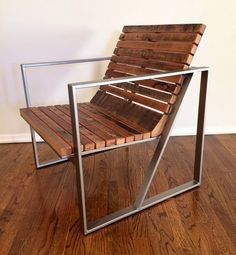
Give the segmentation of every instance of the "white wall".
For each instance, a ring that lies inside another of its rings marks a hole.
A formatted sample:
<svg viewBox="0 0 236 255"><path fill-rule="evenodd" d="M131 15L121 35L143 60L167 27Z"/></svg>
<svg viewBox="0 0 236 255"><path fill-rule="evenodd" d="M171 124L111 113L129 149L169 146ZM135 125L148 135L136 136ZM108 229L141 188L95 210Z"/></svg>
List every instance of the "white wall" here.
<svg viewBox="0 0 236 255"><path fill-rule="evenodd" d="M19 1L13 0L0 0L0 142L13 141L20 141L28 139L29 128L20 117L18 109L25 106L23 90L19 67L20 63L30 62L86 58L111 55L114 46L123 24L206 23L207 29L192 65L211 65L207 103L207 113L206 126L208 133L219 133L236 132L235 98L236 90L235 78L236 36L236 18L235 13L236 5L234 0L221 1L199 0L168 0L164 1L152 0L128 0L110 1L106 0L94 1L88 0L84 1L78 0L23 0ZM104 65L96 65L70 66L64 67L32 69L29 73L29 78L34 104L62 103L67 101L67 82L101 78L104 70ZM197 77L195 77L176 123L174 133L186 134L194 132L198 87ZM92 93L83 93L83 99L87 99Z"/></svg>

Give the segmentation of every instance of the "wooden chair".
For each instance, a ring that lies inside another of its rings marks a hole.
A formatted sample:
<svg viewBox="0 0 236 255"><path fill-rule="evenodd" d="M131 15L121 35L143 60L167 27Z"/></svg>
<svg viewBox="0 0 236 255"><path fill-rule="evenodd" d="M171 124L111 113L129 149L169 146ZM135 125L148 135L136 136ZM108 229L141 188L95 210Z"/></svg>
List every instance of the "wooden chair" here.
<svg viewBox="0 0 236 255"><path fill-rule="evenodd" d="M27 108L20 110L21 116L30 124L36 167L39 168L74 158L73 162L76 168L76 172L81 220L81 225L85 234L89 233L169 198L200 185L201 181L203 140L204 136L204 117L208 71L208 67L194 68L189 67L205 29L205 24L186 24L178 25L125 26L111 58L105 58L26 64L21 65ZM87 223L82 158L85 155L113 149L138 143L151 141L157 138L159 141L148 169L143 183L133 205L109 215L92 223ZM172 125L194 72L201 72L201 84L200 91L196 148L193 180L150 198L145 199L148 190L168 140ZM26 69L31 67L89 62L90 61L103 61L110 60L104 80L68 84L69 105L61 105L42 107L32 107L26 77ZM41 163L38 158L37 147L35 136L35 131L43 138L60 157L60 159ZM76 103L76 90L96 86L101 86L90 102L78 104Z"/></svg>

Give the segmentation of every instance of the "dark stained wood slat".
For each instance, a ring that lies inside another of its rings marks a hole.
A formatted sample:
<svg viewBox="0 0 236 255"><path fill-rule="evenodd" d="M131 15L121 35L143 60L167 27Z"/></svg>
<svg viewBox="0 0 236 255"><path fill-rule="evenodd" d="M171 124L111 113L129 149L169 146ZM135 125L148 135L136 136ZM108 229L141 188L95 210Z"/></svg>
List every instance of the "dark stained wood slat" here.
<svg viewBox="0 0 236 255"><path fill-rule="evenodd" d="M145 131L146 130L150 130L149 131L153 129L160 119L162 115L154 110L148 109L145 107L140 106L133 102L128 102L128 101L104 92L104 91L99 90L96 94L91 102L104 108L115 115L120 116L125 119L129 120L129 122L135 123L139 126L143 127ZM139 132L142 133L142 131Z"/></svg>
<svg viewBox="0 0 236 255"><path fill-rule="evenodd" d="M72 134L71 120L70 116L66 115L63 111L59 110L57 107L53 106L50 106L46 107L42 107L40 108L45 108L44 111L46 113L52 118L59 123L60 123L60 118L64 120L67 124L68 125L67 127L64 123L64 128L67 128L67 131ZM80 141L82 145L84 150L90 150L95 149L95 143L88 138L88 137L84 135L84 132L83 127L80 133Z"/></svg>
<svg viewBox="0 0 236 255"><path fill-rule="evenodd" d="M147 59L139 58L124 56L112 56L111 61L118 63L122 63L127 64L139 66L145 68L153 68L159 70L165 71L184 70L188 68L189 66L185 64L180 63L166 62L160 62L159 60Z"/></svg>
<svg viewBox="0 0 236 255"><path fill-rule="evenodd" d="M21 116L25 119L42 138L55 150L57 154L63 157L69 155L73 153L72 147L59 136L50 128L29 109L25 108L27 109L20 109Z"/></svg>
<svg viewBox="0 0 236 255"><path fill-rule="evenodd" d="M89 116L95 119L99 122L102 123L108 127L112 128L117 133L118 139L121 137L124 137L126 142L130 142L133 141L136 134L135 134L126 129L127 127L122 126L121 123L120 123L109 118L105 115L103 115L100 113L88 107L88 105L83 103L84 104L79 104L79 110L85 113ZM58 105L57 107L61 110L66 114L70 115L67 105ZM122 143L122 141L118 140L117 142L120 143ZM140 138L140 134L137 134L139 136Z"/></svg>
<svg viewBox="0 0 236 255"><path fill-rule="evenodd" d="M109 118L109 119L104 115L100 114L98 111L92 110L86 105L82 104L79 107L81 112L82 112L87 115L96 120L100 123L104 124L106 128L111 128L113 132L117 135L117 144L122 143L123 143L123 139L125 139L126 142L129 142L134 141L134 136L136 135L128 131L124 128L120 126L117 122ZM124 138L120 138L123 136ZM119 140L122 139L121 141Z"/></svg>
<svg viewBox="0 0 236 255"><path fill-rule="evenodd" d="M144 80L135 82L137 84L143 85L148 87L155 88L162 91L172 93L174 92L177 86L176 84L164 82L159 81L155 80ZM116 78L128 76L132 76L132 75L119 72L112 70L108 70L107 69L105 78Z"/></svg>
<svg viewBox="0 0 236 255"><path fill-rule="evenodd" d="M135 49L121 48L117 48L114 50L114 54L120 56L126 56L142 58L147 59L155 59L161 61L171 62L176 63L181 63L189 65L191 63L193 56L190 54L184 53L162 52L158 52L152 49L153 50L147 49Z"/></svg>
<svg viewBox="0 0 236 255"><path fill-rule="evenodd" d="M181 52L193 54L196 52L197 47L196 45L191 43L173 42L155 42L137 41L118 41L117 45L115 46L118 48L140 49L154 49L154 50L162 52L162 51L175 52Z"/></svg>
<svg viewBox="0 0 236 255"><path fill-rule="evenodd" d="M151 33L144 32L140 33L127 33L121 34L119 38L120 40L129 41L150 41L154 42L171 41L190 42L192 43L199 44L199 43L201 39L201 35L197 33L173 33L175 32L169 33L162 32L156 33Z"/></svg>
<svg viewBox="0 0 236 255"><path fill-rule="evenodd" d="M96 135L101 138L105 141L105 146L108 146L115 145L116 141L115 138L102 130L98 128L99 127L95 125L88 121L86 117L82 114L80 116L80 123L87 129Z"/></svg>
<svg viewBox="0 0 236 255"><path fill-rule="evenodd" d="M90 131L92 130L87 129L85 126L81 125L80 128L80 132L85 136L91 140L95 145L95 148L99 148L107 146L106 145L106 141L104 139L92 132ZM64 110L65 108L64 113L69 113L69 110L68 105L64 105L59 108L63 110L64 107Z"/></svg>
<svg viewBox="0 0 236 255"><path fill-rule="evenodd" d="M131 139L131 134L132 136L132 141L135 140L135 141L143 139L143 137L142 133L139 132L133 128L121 121L116 118L114 118L105 113L98 110L98 108L96 108L97 104L90 103L86 103L81 106L81 110L83 111L87 110L87 112L86 113L90 115L93 114L94 118L95 116L99 116L98 120L102 120L108 124L112 129L114 127L110 124L114 122L118 128L123 128L127 132L126 136L129 135L128 138L129 139ZM120 132L122 131L118 129L119 133ZM127 143L128 140L125 137ZM106 122L109 121L110 123L109 125L109 123ZM112 115L114 115L113 112Z"/></svg>
<svg viewBox="0 0 236 255"><path fill-rule="evenodd" d="M72 148L73 146L73 140L72 135L65 130L65 129L61 127L64 126L64 121L63 124L60 126L55 120L55 119L48 116L42 111L41 112L40 107L30 107L31 111L43 122L50 128L60 137L66 141Z"/></svg>
<svg viewBox="0 0 236 255"><path fill-rule="evenodd" d="M156 90L149 87L140 86L140 85L133 83L121 83L115 86L122 88L126 90L130 90L131 92L136 93L142 94L146 96L154 98L160 100L160 101L169 102L172 96L171 94Z"/></svg>
<svg viewBox="0 0 236 255"><path fill-rule="evenodd" d="M113 94L123 97L126 99L128 99L130 101L134 101L136 102L147 106L163 112L168 112L170 107L169 106L168 104L158 101L145 97L142 96L135 93L131 93L122 89L117 88L112 86L102 86L100 89Z"/></svg>
<svg viewBox="0 0 236 255"><path fill-rule="evenodd" d="M111 62L110 62L108 66L108 69L114 70L128 74L139 75L151 74L155 74L162 73L158 70L154 70L137 67L127 65L123 64L118 64ZM158 80L164 81L181 84L183 80L183 77L181 76L170 76L172 77L167 77L159 78Z"/></svg>
<svg viewBox="0 0 236 255"><path fill-rule="evenodd" d="M113 118L114 119L120 122L125 124L127 126L141 133L143 137L143 139L151 137L150 136L150 131L146 130L142 127L138 125L134 122L132 122L125 118L119 115L114 114L111 112L97 105L92 104L88 104L89 107L92 107L102 113Z"/></svg>
<svg viewBox="0 0 236 255"><path fill-rule="evenodd" d="M105 129L99 129L99 127L95 124L92 123L90 119L92 119L85 116L87 115L81 114L79 116L79 121L82 126L90 131L96 135L101 138L105 141L105 146L110 146L115 144L116 143L116 139L108 133L105 133L107 132L103 130ZM66 108L68 111L69 113L69 106L65 105L64 108Z"/></svg>
<svg viewBox="0 0 236 255"><path fill-rule="evenodd" d="M198 33L203 34L205 30L206 26L203 24L170 24L166 25L150 25L130 26L124 26L123 30L121 30L125 33L129 33L146 32L159 32L168 33L172 32L179 33Z"/></svg>
<svg viewBox="0 0 236 255"><path fill-rule="evenodd" d="M88 122L93 124L94 125L90 127L93 128L93 129L95 133L98 128L98 134L102 131L107 136L106 141L106 146L109 146L115 144L121 144L125 143L125 138L123 137L119 134L110 128L107 127L103 124L95 120L88 115L82 111L81 112L81 107L79 107L80 111L80 119L84 119ZM108 140L110 141L108 144ZM88 129L88 126L87 127Z"/></svg>
<svg viewBox="0 0 236 255"><path fill-rule="evenodd" d="M170 93L174 93L177 87L181 87L174 84L166 83L155 80L142 80L144 81L136 82L136 84L138 84L152 88L159 89L157 90L165 91Z"/></svg>

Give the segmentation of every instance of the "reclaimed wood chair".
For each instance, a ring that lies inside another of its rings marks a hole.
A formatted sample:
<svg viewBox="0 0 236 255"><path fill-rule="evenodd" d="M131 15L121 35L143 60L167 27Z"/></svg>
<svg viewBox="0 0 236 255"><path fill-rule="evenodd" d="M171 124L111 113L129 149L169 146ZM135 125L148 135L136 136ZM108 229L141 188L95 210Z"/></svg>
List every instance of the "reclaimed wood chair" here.
<svg viewBox="0 0 236 255"><path fill-rule="evenodd" d="M208 71L208 67L191 68L190 65L206 26L202 24L186 24L182 25L163 25L125 26L111 58L105 58L65 61L26 64L22 64L21 68L26 98L27 108L20 110L21 116L30 124L36 165L39 168L73 158L76 170L81 220L81 225L85 234L89 233L164 200L196 187L201 183L204 116ZM133 205L109 215L92 223L87 223L82 156L90 154L143 142L147 142L158 138L159 141L148 169L143 183ZM201 79L195 159L193 180L150 198L145 199L148 190L168 140L174 120L194 72L201 72ZM69 105L59 105L43 107L32 107L26 77L26 69L31 67L77 63L93 61L104 61L110 60L104 79L99 81L83 82L68 85ZM37 147L35 136L35 130L58 155L61 159L41 163L38 158ZM77 104L76 99L76 90L96 86L100 86L97 92L90 102Z"/></svg>

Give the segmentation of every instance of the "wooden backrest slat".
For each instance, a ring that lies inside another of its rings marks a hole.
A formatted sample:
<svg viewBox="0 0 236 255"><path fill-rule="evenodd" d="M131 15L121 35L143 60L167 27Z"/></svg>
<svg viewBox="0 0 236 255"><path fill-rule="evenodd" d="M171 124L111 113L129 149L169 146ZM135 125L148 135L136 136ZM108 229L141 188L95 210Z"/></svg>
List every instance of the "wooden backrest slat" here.
<svg viewBox="0 0 236 255"><path fill-rule="evenodd" d="M104 78L110 78L160 73L168 71L181 70L188 69L201 39L205 29L205 25L201 24L178 24L174 25L162 25L124 26L123 32L120 36L108 67ZM170 110L176 99L185 78L182 74L181 76L164 77L157 79L144 80L136 82L124 83L118 84L117 87L109 85L101 87L91 102L105 108L115 112L115 114L120 114L133 121L142 125L146 125L146 122L151 120L151 115L141 114L140 108L146 109L151 112L157 110L163 114L162 125L167 118L165 114ZM147 126L155 130L157 124L153 125L153 121ZM134 106L135 113L131 110Z"/></svg>
<svg viewBox="0 0 236 255"><path fill-rule="evenodd" d="M160 61L155 59L146 59L133 57L125 56L112 56L111 61L112 61L116 63L127 64L138 66L140 66L144 68L153 68L156 70L164 70L162 71L169 70L183 70L188 68L188 65L181 63L177 63Z"/></svg>
<svg viewBox="0 0 236 255"><path fill-rule="evenodd" d="M141 106L127 101L104 92L100 89L96 94L91 101L94 104L104 108L112 112L116 115L119 115L127 118L131 121L141 125L143 127L148 130L151 130L154 125L159 121L162 115L160 113L152 111L152 110L142 107Z"/></svg>
<svg viewBox="0 0 236 255"><path fill-rule="evenodd" d="M145 32L163 32L170 33L168 32L181 33L196 33L203 34L205 30L206 26L203 24L169 24L167 25L150 25L130 26L124 26L124 27L122 31L126 33Z"/></svg>
<svg viewBox="0 0 236 255"><path fill-rule="evenodd" d="M175 90L177 85L173 83L169 83L165 81L163 82L156 80L143 80L135 82L137 84L143 85L148 87L157 89L165 92L174 93ZM123 73L108 69L106 72L105 78L118 78L128 76L133 76L130 74Z"/></svg>
<svg viewBox="0 0 236 255"><path fill-rule="evenodd" d="M167 113L169 110L169 104L165 103L161 101L154 100L151 98L145 97L141 95L134 93L126 91L126 90L111 86L102 86L102 90L118 96L123 97L123 98L128 100L129 101L133 101L147 106L157 110L163 112Z"/></svg>
<svg viewBox="0 0 236 255"><path fill-rule="evenodd" d="M138 93L144 95L148 97L154 98L160 101L162 101L168 103L170 100L172 96L173 95L169 93L165 93L161 91L140 85L134 83L130 83L126 82L127 83L120 83L120 84L116 86L122 89L131 91L133 93Z"/></svg>
<svg viewBox="0 0 236 255"><path fill-rule="evenodd" d="M157 74L162 72L160 70L156 70L139 67L132 66L123 64L118 64L111 62L110 62L108 66L108 69L115 70L119 72L121 72L133 75L139 75L152 74L156 73ZM183 80L182 76L177 75L175 76L159 78L159 80L168 82L181 84ZM106 74L107 76L107 73Z"/></svg>
<svg viewBox="0 0 236 255"><path fill-rule="evenodd" d="M178 52L189 53L193 55L195 52L197 47L195 44L188 42L156 42L136 41L118 41L117 45L115 46L118 48L139 49L155 50L161 52L166 52L164 51L171 52Z"/></svg>
<svg viewBox="0 0 236 255"><path fill-rule="evenodd" d="M121 56L136 57L146 59L154 59L160 61L164 61L176 63L181 63L189 65L191 62L193 57L191 54L178 52L179 53L169 52L158 52L154 50L156 49L135 49L121 48L117 48L114 50L114 54L117 56Z"/></svg>
<svg viewBox="0 0 236 255"><path fill-rule="evenodd" d="M166 42L170 41L183 42L189 42L197 44L199 44L201 37L201 35L197 33L162 33L164 32L156 33L146 33L140 32L142 33L125 33L120 35L119 39L123 41L140 41L159 42Z"/></svg>

